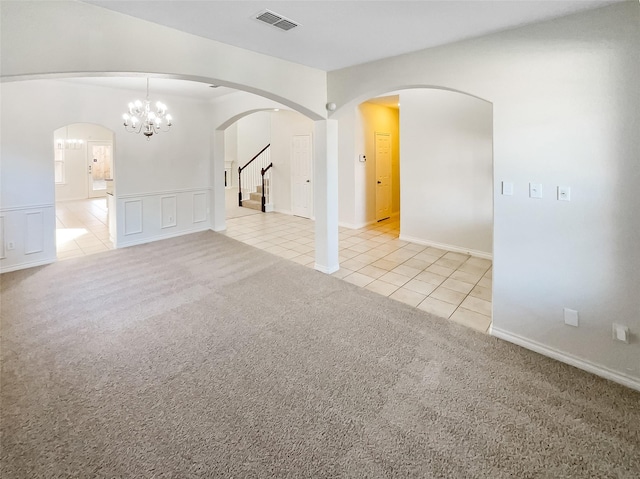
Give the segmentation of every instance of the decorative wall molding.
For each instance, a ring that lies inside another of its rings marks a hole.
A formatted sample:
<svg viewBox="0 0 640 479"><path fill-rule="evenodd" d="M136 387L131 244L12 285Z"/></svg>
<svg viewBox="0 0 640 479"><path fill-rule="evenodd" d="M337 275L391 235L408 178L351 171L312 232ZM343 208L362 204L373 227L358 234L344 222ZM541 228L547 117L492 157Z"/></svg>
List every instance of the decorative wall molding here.
<svg viewBox="0 0 640 479"><path fill-rule="evenodd" d="M117 195L117 199L121 199L138 198L152 196L159 196L174 195L182 193L196 192L211 191L212 187L202 187L200 188L191 188L161 191L143 193L135 194L123 194Z"/></svg>
<svg viewBox="0 0 640 479"><path fill-rule="evenodd" d="M444 244L430 241L426 241L422 239L400 234L399 239L405 241L425 246L433 247L459 253L468 254L472 256L492 260L494 256L490 253L469 249L453 245Z"/></svg>
<svg viewBox="0 0 640 479"><path fill-rule="evenodd" d="M39 253L44 250L44 219L42 211L25 212L24 255Z"/></svg>
<svg viewBox="0 0 640 479"><path fill-rule="evenodd" d="M174 232L160 235L155 235L151 237L146 237L135 239L130 240L119 243L118 248L128 247L143 244L150 243L155 241L167 239L184 235L189 234L205 231L210 231L210 227L208 225L186 230L182 230L178 232Z"/></svg>
<svg viewBox="0 0 640 479"><path fill-rule="evenodd" d="M5 208L0 208L0 213L16 211L33 210L40 210L50 208L54 208L56 204L44 204L42 205L41 205L18 206Z"/></svg>
<svg viewBox="0 0 640 479"><path fill-rule="evenodd" d="M26 262L12 265L5 267L0 266L0 273L5 273L44 265L55 263L58 260L55 258L51 259L48 259L31 262Z"/></svg>
<svg viewBox="0 0 640 479"><path fill-rule="evenodd" d="M173 195L169 196L163 196L160 198L161 204L161 228L168 228L177 226L177 195Z"/></svg>
<svg viewBox="0 0 640 479"><path fill-rule="evenodd" d="M4 221L5 217L4 216L0 216L0 259L2 259L6 258L6 253L5 246L6 248L5 239L5 225Z"/></svg>
<svg viewBox="0 0 640 479"><path fill-rule="evenodd" d="M490 331L491 335L551 358L583 370L633 389L640 391L640 380L620 373L569 354L515 334L496 328L492 327Z"/></svg>
<svg viewBox="0 0 640 479"><path fill-rule="evenodd" d="M193 224L197 223L206 222L208 215L208 210L207 193L203 192L201 193L194 193L193 198Z"/></svg>
<svg viewBox="0 0 640 479"><path fill-rule="evenodd" d="M124 202L124 230L123 235L125 236L133 234L138 234L143 232L143 215L142 200L131 200Z"/></svg>

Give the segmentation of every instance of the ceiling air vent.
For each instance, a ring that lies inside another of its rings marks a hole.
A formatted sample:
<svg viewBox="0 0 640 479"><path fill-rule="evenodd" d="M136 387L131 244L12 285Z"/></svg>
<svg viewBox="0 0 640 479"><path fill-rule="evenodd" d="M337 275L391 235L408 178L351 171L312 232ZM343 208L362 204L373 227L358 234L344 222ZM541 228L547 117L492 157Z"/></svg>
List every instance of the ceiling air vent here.
<svg viewBox="0 0 640 479"><path fill-rule="evenodd" d="M288 31L300 25L299 24L276 13L268 10L264 10L256 15L255 19L273 26L285 31Z"/></svg>

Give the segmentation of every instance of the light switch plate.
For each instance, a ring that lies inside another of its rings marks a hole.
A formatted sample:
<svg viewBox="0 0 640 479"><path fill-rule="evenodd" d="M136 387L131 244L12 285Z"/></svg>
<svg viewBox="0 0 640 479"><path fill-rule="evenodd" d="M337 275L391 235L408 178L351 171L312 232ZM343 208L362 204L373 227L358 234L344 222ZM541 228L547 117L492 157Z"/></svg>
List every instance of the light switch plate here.
<svg viewBox="0 0 640 479"><path fill-rule="evenodd" d="M565 324L576 327L580 326L579 325L579 318L578 311L567 308L564 308L564 320Z"/></svg>
<svg viewBox="0 0 640 479"><path fill-rule="evenodd" d="M570 187L564 186L558 186L558 188L557 199L561 201L570 201L570 196L571 190L570 192Z"/></svg>
<svg viewBox="0 0 640 479"><path fill-rule="evenodd" d="M629 344L629 328L623 325L618 324L613 322L613 340L620 341Z"/></svg>
<svg viewBox="0 0 640 479"><path fill-rule="evenodd" d="M502 195L509 195L509 196L513 195L513 183L511 182L507 182L503 181L502 184Z"/></svg>
<svg viewBox="0 0 640 479"><path fill-rule="evenodd" d="M531 198L542 198L542 184L534 183L529 183L529 193Z"/></svg>

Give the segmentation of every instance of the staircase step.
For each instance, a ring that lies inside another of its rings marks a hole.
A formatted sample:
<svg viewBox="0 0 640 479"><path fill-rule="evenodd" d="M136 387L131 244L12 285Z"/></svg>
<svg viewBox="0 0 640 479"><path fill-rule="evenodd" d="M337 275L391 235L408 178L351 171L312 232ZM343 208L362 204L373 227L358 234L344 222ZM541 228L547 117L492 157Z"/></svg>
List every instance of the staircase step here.
<svg viewBox="0 0 640 479"><path fill-rule="evenodd" d="M262 186L261 184L256 186L256 192L260 193L261 195L262 191ZM269 185L269 179L265 179L265 186L268 191Z"/></svg>
<svg viewBox="0 0 640 479"><path fill-rule="evenodd" d="M261 211L261 201L249 200L243 200L242 202L242 206L260 211Z"/></svg>
<svg viewBox="0 0 640 479"><path fill-rule="evenodd" d="M262 197L260 192L256 192L254 193L250 193L250 200L261 202L261 199Z"/></svg>

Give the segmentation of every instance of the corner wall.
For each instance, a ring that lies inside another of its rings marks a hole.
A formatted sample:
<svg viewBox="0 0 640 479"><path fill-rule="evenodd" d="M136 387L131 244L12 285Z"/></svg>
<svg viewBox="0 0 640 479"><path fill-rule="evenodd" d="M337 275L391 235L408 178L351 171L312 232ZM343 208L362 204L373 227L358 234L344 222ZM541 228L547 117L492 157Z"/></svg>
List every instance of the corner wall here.
<svg viewBox="0 0 640 479"><path fill-rule="evenodd" d="M405 240L430 245L449 250L470 253L481 257L492 258L493 207L492 108L490 103L463 94L435 89L403 90L400 94L401 152L401 200L402 208L400 237Z"/></svg>
<svg viewBox="0 0 640 479"><path fill-rule="evenodd" d="M429 49L329 73L329 99L347 111L371 96L408 87L435 86L467 93L494 103L494 213L493 334L636 388L640 389L640 228L639 166L640 150L640 61L640 3L622 2L610 6L446 46ZM612 341L612 322L627 325L633 336L630 344ZM563 324L564 307L578 310L581 321L578 328ZM557 201L557 186L571 186L571 201ZM529 198L529 182L542 184L543 198ZM500 186L503 180L514 183L514 195L502 196ZM340 152L346 157L353 152L347 148ZM349 129L341 124L341 132Z"/></svg>

